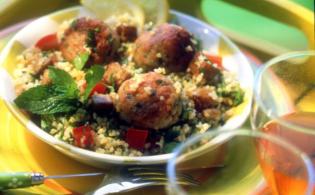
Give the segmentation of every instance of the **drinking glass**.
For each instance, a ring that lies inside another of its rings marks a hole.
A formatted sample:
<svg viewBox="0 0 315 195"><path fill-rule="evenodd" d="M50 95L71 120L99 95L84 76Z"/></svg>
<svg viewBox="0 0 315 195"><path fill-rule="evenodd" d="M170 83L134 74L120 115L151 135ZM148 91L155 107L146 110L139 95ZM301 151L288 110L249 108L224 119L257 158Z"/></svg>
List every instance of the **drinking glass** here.
<svg viewBox="0 0 315 195"><path fill-rule="evenodd" d="M167 168L167 173L169 181L167 190L170 195L199 194L197 195L208 194L231 194L235 195L240 194L244 195L249 194L257 194L255 190L263 181L262 174L266 180L274 181L279 178L283 179L283 187L278 188L278 182L270 185L276 185L272 190L272 194L287 195L296 195L311 194L314 184L314 170L311 161L308 156L293 145L277 137L262 132L242 129L236 130L214 130L194 136L189 139L174 150L174 156L168 161ZM187 173L196 180L199 181L199 185L191 186L179 182L182 173ZM285 156L290 156L290 162L286 161L282 156L275 155L279 152ZM289 177L294 179L295 182L287 182Z"/></svg>
<svg viewBox="0 0 315 195"><path fill-rule="evenodd" d="M270 60L262 67L258 71L255 78L254 91L255 100L251 113L251 125L253 129L284 139L297 147L309 156L315 166L315 51L301 51L282 55ZM290 161L294 168L294 159L291 159L291 156L286 156L279 150L270 149L283 160ZM274 178L273 180L269 180L269 184L274 183L278 185L282 184L283 178ZM271 174L269 169L266 174ZM292 182L297 182L292 178ZM287 179L290 181L290 175Z"/></svg>

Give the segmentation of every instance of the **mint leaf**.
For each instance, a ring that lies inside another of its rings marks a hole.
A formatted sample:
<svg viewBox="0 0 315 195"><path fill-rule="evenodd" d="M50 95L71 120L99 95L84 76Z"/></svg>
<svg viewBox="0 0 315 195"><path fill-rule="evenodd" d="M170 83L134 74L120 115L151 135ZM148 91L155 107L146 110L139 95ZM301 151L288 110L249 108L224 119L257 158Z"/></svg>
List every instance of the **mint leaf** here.
<svg viewBox="0 0 315 195"><path fill-rule="evenodd" d="M103 77L104 72L104 68L102 66L98 65L94 65L88 70L85 77L87 85L87 86L84 93L84 100L87 100L89 96L89 95L94 87Z"/></svg>
<svg viewBox="0 0 315 195"><path fill-rule="evenodd" d="M30 111L31 113L38 114L51 114L63 112L69 112L74 111L77 107L78 102L77 99L64 97L57 94L56 93L52 87L53 86L38 86L30 89L24 92L20 95L14 100L15 104L20 108Z"/></svg>
<svg viewBox="0 0 315 195"><path fill-rule="evenodd" d="M54 89L55 92L60 95L64 95L68 97L78 97L79 91L76 84L74 80L66 71L53 67L49 67L49 76L52 81L52 82Z"/></svg>
<svg viewBox="0 0 315 195"><path fill-rule="evenodd" d="M52 67L49 67L49 76L52 80L52 84L50 85L39 86L28 89L30 90L25 91L14 100L15 104L20 108L27 110L32 113L42 115L47 114L64 113L71 112L77 109L79 103L78 99L79 95L79 91L75 82L69 74L63 70Z"/></svg>
<svg viewBox="0 0 315 195"><path fill-rule="evenodd" d="M76 68L76 69L81 70L84 66L88 60L90 55L88 54L90 53L87 52L80 54L74 58L73 63Z"/></svg>
<svg viewBox="0 0 315 195"><path fill-rule="evenodd" d="M49 114L62 113L66 113L71 112L77 109L78 103L75 99L70 99L59 96L54 96L38 101L32 101L28 102L27 107L24 109L28 110L33 113L38 114Z"/></svg>
<svg viewBox="0 0 315 195"><path fill-rule="evenodd" d="M21 94L14 100L16 104L20 107L26 104L30 101L39 101L46 98L52 94L53 92L50 86L38 86L36 87L30 88L29 90L25 91Z"/></svg>

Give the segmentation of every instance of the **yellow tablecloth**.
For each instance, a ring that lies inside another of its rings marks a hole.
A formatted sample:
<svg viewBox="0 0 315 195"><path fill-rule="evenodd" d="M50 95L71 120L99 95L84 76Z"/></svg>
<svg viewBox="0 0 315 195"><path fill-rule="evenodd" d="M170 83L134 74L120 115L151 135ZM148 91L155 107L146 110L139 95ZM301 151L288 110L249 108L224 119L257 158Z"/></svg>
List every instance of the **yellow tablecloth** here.
<svg viewBox="0 0 315 195"><path fill-rule="evenodd" d="M32 135L29 131L18 122L9 111L2 100L0 100L0 171L36 171L44 173L46 175L69 174L73 173L94 172L99 172L100 170L80 163L62 154ZM89 178L79 178L54 181L56 180L48 180L44 185L23 189L6 191L5 194L82 194L94 189L101 181L102 177L91 177ZM148 194L152 195L157 194L163 194L163 187L150 187L150 188L134 191L127 194ZM10 38L13 32L4 37L0 37L0 50Z"/></svg>

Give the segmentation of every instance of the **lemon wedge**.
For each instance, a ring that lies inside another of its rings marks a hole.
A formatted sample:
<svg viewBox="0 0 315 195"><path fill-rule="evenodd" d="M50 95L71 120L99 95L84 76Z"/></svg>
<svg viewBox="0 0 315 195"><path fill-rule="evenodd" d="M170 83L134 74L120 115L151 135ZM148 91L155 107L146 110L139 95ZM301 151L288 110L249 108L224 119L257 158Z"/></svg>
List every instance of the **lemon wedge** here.
<svg viewBox="0 0 315 195"><path fill-rule="evenodd" d="M99 18L106 21L107 20L111 21L110 20L116 17L123 17L126 19L130 20L141 29L143 26L145 22L145 15L143 10L140 5L130 0L81 0L81 4L86 8L96 15Z"/></svg>
<svg viewBox="0 0 315 195"><path fill-rule="evenodd" d="M143 9L145 17L145 23L149 23L151 22L155 25L161 24L166 22L168 21L169 13L169 5L167 0L131 0L134 2Z"/></svg>

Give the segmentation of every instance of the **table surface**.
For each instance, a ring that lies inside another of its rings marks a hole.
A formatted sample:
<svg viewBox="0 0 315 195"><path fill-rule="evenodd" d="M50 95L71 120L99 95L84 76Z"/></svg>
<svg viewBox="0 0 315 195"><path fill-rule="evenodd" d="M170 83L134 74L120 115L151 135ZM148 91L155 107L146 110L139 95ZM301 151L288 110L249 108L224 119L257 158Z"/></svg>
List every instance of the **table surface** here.
<svg viewBox="0 0 315 195"><path fill-rule="evenodd" d="M23 126L19 123L9 111L2 100L0 100L0 130L1 134L0 139L0 171L37 171L42 172L48 175L52 175L68 173L93 172L100 171L97 169L80 163L62 154L35 137ZM8 192L6 193L15 194L79 194L90 191L96 187L101 181L103 177L93 177L89 178L78 178L69 180L47 180L44 185L23 189L6 191ZM24 22L7 29L0 31L0 50L10 38L17 30L29 22ZM127 194L163 194L165 188L161 187L152 187L131 192ZM255 65L261 62L249 52L245 52Z"/></svg>
<svg viewBox="0 0 315 195"><path fill-rule="evenodd" d="M44 173L46 175L68 174L77 173L99 172L99 169L86 165L76 161L64 155L47 144L37 138L26 129L10 112L3 101L0 100L0 163L0 171L35 171ZM67 179L55 181L56 180L47 180L44 185L32 187L27 189L9 190L5 193L14 194L79 194L87 192L93 189L101 183L103 177L100 176L96 177ZM163 193L164 188L157 187L139 190L127 194L147 194L149 191L151 195ZM15 29L13 28L6 33L6 36L0 37L0 50L14 33Z"/></svg>

